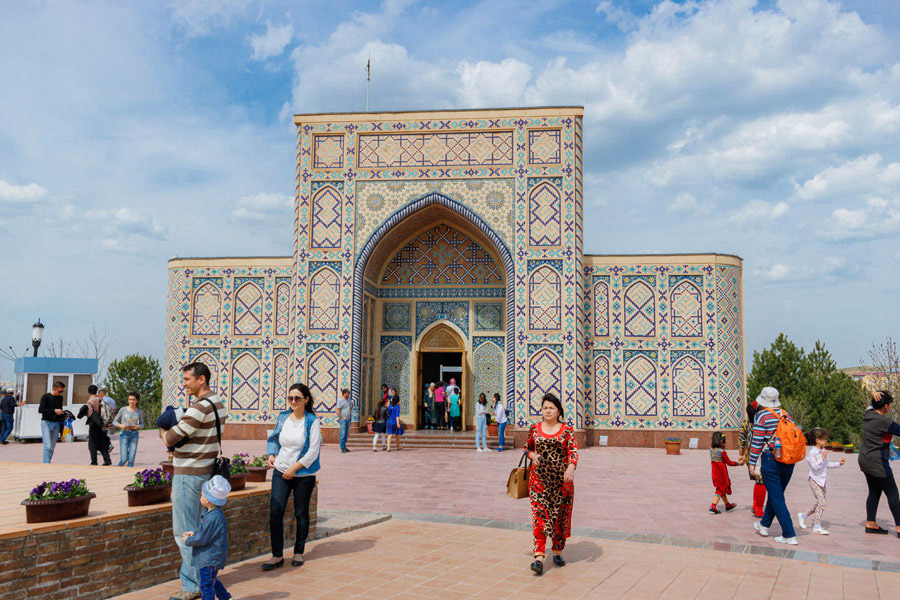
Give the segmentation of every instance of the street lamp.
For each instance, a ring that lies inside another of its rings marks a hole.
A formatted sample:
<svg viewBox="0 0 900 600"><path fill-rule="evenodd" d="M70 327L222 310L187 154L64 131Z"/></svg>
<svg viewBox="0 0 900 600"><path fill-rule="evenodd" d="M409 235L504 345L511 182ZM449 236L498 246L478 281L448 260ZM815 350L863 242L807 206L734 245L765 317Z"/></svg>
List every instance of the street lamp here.
<svg viewBox="0 0 900 600"><path fill-rule="evenodd" d="M34 350L33 356L37 358L38 349L41 344L44 326L39 319L32 327L32 343Z"/></svg>

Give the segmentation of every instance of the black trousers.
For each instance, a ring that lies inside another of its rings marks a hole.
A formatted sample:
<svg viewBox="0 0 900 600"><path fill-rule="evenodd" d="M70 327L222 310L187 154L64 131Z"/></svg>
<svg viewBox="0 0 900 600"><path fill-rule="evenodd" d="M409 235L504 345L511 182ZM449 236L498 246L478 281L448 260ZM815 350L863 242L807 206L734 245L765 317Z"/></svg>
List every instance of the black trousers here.
<svg viewBox="0 0 900 600"><path fill-rule="evenodd" d="M461 416L457 416L459 417L451 417L453 429L456 431L460 431L462 430L461 421Z"/></svg>
<svg viewBox="0 0 900 600"><path fill-rule="evenodd" d="M892 475L880 478L865 473L866 480L868 488L868 496L866 502L867 521L876 521L877 508L882 494L883 493L887 496L889 507L892 513L896 526L900 526L900 496L897 485Z"/></svg>
<svg viewBox="0 0 900 600"><path fill-rule="evenodd" d="M97 453L100 452L106 465L111 464L110 453L109 455L110 440L106 432L101 428L93 425L89 425L88 447L92 464L97 465Z"/></svg>
<svg viewBox="0 0 900 600"><path fill-rule="evenodd" d="M273 557L278 558L283 556L284 541L283 520L289 495L293 492L294 512L297 523L296 527L297 531L294 547L294 554L298 555L303 553L309 532L309 505L316 481L316 476L308 476L294 477L288 480L283 479L282 474L277 468L273 470L270 503L270 533L272 553Z"/></svg>
<svg viewBox="0 0 900 600"><path fill-rule="evenodd" d="M445 417L445 402L436 403L436 407L435 411L436 415L436 426L439 428L443 428L446 426Z"/></svg>

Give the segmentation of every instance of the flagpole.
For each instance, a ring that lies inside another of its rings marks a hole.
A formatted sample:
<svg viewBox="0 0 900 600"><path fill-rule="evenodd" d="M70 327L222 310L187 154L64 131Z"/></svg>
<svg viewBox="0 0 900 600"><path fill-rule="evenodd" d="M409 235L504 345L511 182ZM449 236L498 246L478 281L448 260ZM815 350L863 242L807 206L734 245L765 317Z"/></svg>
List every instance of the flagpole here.
<svg viewBox="0 0 900 600"><path fill-rule="evenodd" d="M365 105L365 109L367 113L369 110L369 90L371 71L371 56L370 53L368 58L366 67L367 71L366 96Z"/></svg>

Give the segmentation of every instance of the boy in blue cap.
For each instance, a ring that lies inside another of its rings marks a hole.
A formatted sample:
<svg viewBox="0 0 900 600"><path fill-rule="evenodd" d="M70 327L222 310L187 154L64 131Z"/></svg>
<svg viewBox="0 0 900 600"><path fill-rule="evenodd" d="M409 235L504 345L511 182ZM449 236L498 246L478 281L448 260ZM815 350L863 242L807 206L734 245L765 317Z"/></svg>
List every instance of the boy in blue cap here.
<svg viewBox="0 0 900 600"><path fill-rule="evenodd" d="M226 518L222 509L232 488L226 478L216 474L202 486L201 504L207 510L201 516L198 532L187 531L182 535L185 546L192 547L193 567L198 570L201 596L201 600L228 600L232 598L224 586L217 578L217 572L225 567L228 542Z"/></svg>

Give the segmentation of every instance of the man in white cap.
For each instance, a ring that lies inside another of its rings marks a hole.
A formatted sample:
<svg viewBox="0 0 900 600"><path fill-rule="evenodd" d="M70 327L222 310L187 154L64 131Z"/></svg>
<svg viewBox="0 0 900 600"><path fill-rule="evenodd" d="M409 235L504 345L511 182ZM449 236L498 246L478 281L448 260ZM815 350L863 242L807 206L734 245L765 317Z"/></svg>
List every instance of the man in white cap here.
<svg viewBox="0 0 900 600"><path fill-rule="evenodd" d="M183 544L192 549L192 563L199 576L199 586L202 597L217 598L221 600L227 600L232 597L217 577L218 571L224 568L226 563L228 542L226 517L222 508L225 504L231 487L227 479L219 475L215 475L203 484L200 503L207 510L200 517L198 530L185 532L183 536Z"/></svg>
<svg viewBox="0 0 900 600"><path fill-rule="evenodd" d="M785 492L794 470L794 465L780 462L775 459L775 434L780 418L785 417L792 422L792 418L781 406L778 390L772 387L764 387L757 398L759 410L756 414L750 446L749 460L751 477L755 477L757 469L761 470L762 478L769 497L761 520L753 524L760 536L766 537L773 520L777 518L782 530L782 535L775 538L776 542L794 545L798 543L790 512L786 505Z"/></svg>

